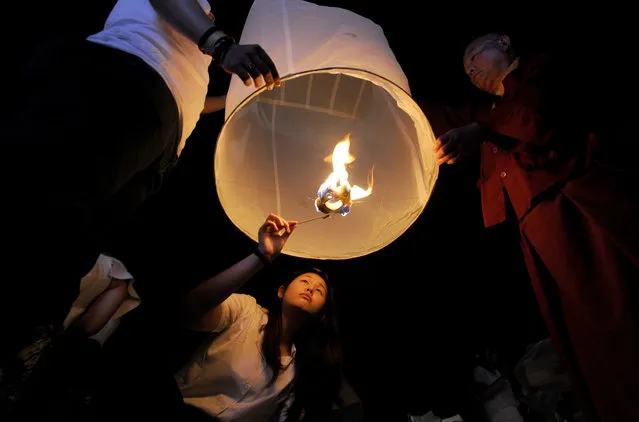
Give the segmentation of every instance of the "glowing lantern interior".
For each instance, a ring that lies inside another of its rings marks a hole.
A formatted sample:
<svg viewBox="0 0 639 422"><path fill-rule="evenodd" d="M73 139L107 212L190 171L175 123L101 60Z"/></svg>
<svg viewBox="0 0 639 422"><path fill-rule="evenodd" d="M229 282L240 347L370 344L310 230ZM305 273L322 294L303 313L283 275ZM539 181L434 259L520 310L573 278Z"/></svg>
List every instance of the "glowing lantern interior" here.
<svg viewBox="0 0 639 422"><path fill-rule="evenodd" d="M261 44L276 63L281 75L285 75L282 86L271 91L263 90L255 92L234 78L227 96L227 120L219 136L215 156L215 177L219 198L230 220L247 235L256 240L257 230L270 211L290 220L307 220L329 212L332 217L301 225L287 243L284 253L301 257L324 259L345 259L365 255L378 250L395 240L414 222L426 205L438 175L432 148L435 139L426 117L410 96L407 81L380 28L369 20L343 9L324 7L297 0L256 0L247 19L241 42Z"/></svg>

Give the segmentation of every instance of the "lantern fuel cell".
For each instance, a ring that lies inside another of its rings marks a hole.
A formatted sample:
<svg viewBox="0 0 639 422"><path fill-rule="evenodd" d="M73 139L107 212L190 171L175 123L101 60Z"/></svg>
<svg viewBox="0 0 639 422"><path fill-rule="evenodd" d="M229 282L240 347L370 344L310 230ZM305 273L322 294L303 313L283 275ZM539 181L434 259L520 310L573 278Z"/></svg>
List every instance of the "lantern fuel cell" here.
<svg viewBox="0 0 639 422"><path fill-rule="evenodd" d="M426 206L439 174L433 150L435 138L427 118L411 97L408 82L380 27L367 19L344 9L321 6L298 0L255 0L247 18L240 42L246 44L260 44L273 59L282 77L282 85L272 90L247 88L238 77L233 76L227 95L225 123L217 140L214 165L217 191L222 207L233 224L253 240L266 215L272 212L288 220L311 221L319 216L330 215L325 221L300 226L288 241L283 253L298 257L318 259L348 259L370 254L393 242L413 224Z"/></svg>
<svg viewBox="0 0 639 422"><path fill-rule="evenodd" d="M318 197L315 201L315 207L317 211L327 214L334 213L338 213L344 216L350 213L350 209L352 202L350 198L350 192L344 189L340 192L336 192L329 188L329 189L318 193Z"/></svg>
<svg viewBox="0 0 639 422"><path fill-rule="evenodd" d="M329 213L340 213L343 217L350 212L353 201L368 197L372 192L372 171L369 185L367 191L356 185L351 186L348 179L349 175L346 169L346 165L351 163L356 159L349 153L350 141L348 135L344 140L338 143L333 151L332 155L328 161L332 162L333 171L320 187L318 191L318 197L315 201L315 207L318 212Z"/></svg>

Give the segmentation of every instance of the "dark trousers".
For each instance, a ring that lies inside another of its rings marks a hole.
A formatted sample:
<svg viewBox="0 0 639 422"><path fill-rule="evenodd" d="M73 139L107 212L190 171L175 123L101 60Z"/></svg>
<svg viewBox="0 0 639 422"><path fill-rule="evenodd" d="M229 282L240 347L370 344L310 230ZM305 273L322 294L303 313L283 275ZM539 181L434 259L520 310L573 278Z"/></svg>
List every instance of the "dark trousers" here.
<svg viewBox="0 0 639 422"><path fill-rule="evenodd" d="M12 353L26 341L33 327L62 322L78 292L80 278L90 270L112 229L130 217L149 196L156 192L175 161L180 128L178 110L174 99L162 78L139 58L114 49L82 40L53 42L37 53L28 67L20 89L23 94L15 105L13 115L0 131L0 149L3 159L0 168L0 190L2 197L0 272L0 329L3 336L0 354L3 358Z"/></svg>

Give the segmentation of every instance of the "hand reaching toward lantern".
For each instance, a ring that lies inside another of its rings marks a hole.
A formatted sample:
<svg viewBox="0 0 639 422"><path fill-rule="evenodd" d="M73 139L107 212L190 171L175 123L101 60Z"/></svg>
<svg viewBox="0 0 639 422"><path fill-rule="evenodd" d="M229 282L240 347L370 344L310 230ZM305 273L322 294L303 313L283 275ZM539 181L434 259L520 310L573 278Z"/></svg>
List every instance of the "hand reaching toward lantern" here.
<svg viewBox="0 0 639 422"><path fill-rule="evenodd" d="M185 295L179 305L179 311L183 320L193 328L200 330L209 331L214 327L218 326L219 313L215 314L215 309L254 275L258 271L264 266L273 261L281 252L286 242L298 223L297 221L288 222L275 214L270 214L258 230L258 250L243 259L230 267L196 286ZM258 264L257 258L262 262Z"/></svg>
<svg viewBox="0 0 639 422"><path fill-rule="evenodd" d="M258 235L259 249L261 253L271 261L277 257L281 252L286 242L298 223L297 221L292 221L288 222L280 217L271 213L267 218L263 225L259 228Z"/></svg>
<svg viewBox="0 0 639 422"><path fill-rule="evenodd" d="M471 124L450 130L438 138L434 146L434 150L436 154L437 164L440 165L445 163L449 164L453 164L459 160L464 158L473 153L483 140L483 129L476 123Z"/></svg>
<svg viewBox="0 0 639 422"><path fill-rule="evenodd" d="M273 89L274 86L280 86L281 80L275 65L270 57L260 45L248 45L234 44L230 46L221 63L222 68L228 73L235 74L243 81L246 86L254 84L257 89L264 85L269 89Z"/></svg>

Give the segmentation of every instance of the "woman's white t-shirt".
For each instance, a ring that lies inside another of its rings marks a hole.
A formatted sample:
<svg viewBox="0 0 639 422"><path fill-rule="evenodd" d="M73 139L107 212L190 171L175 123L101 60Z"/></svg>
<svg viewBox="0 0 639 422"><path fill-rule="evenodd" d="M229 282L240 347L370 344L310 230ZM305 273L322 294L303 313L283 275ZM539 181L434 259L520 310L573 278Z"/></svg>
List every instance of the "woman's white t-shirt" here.
<svg viewBox="0 0 639 422"><path fill-rule="evenodd" d="M222 314L219 324L213 331L210 341L206 342L187 365L180 371L176 377L185 401L224 421L267 421L274 415L290 395L295 372L293 359L295 354L294 348L291 357L282 357L282 364L284 368L273 385L266 387L273 373L264 360L261 350L264 328L268 319L268 312L259 305L253 297L240 294L234 294L221 304Z"/></svg>

